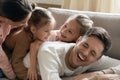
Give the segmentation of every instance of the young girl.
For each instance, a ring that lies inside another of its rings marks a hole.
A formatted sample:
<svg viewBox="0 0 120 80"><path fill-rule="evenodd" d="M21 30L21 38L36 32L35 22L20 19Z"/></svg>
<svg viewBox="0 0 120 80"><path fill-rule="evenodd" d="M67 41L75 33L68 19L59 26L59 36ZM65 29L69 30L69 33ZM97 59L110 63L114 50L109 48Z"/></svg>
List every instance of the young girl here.
<svg viewBox="0 0 120 80"><path fill-rule="evenodd" d="M22 29L14 30L12 30L10 36L9 34L4 43L4 47L8 49L8 50L12 52L11 53L12 56L10 56L12 66L14 71L19 79L26 80L27 76L27 71L28 73L28 78L31 78L30 73L31 75L33 71L34 73L36 72L31 69L34 67L36 68L36 64L35 66L33 63L33 60L35 63L36 59L34 58L32 59L30 63L31 64L32 64L34 65L31 65L28 69L24 67L23 60L23 59L29 51L31 54L30 58L31 57L34 57L35 54L33 53L37 53L37 49L38 49L40 44L45 41L46 41L49 35L51 30L54 28L55 22L54 18L53 17L50 12L45 9L41 8L36 8L32 13L30 20L28 22L28 26Z"/></svg>
<svg viewBox="0 0 120 80"><path fill-rule="evenodd" d="M53 41L57 41L70 42L76 42L76 40L77 40L79 36L83 36L87 30L93 26L93 22L87 15L83 14L75 14L77 15L73 15L68 18L65 23L61 26L59 30L55 30L51 32L51 34L49 38L49 40Z"/></svg>
<svg viewBox="0 0 120 80"><path fill-rule="evenodd" d="M2 48L2 46L1 46L6 37L9 33L12 27L13 28L14 28L19 25L20 26L25 25L30 17L31 15L32 8L30 4L29 4L27 0L0 0L0 73L2 74L2 71L5 75L5 76L9 78L10 79L14 79L15 77L15 75L10 64L10 62L9 62L7 57ZM0 76L2 77L2 75Z"/></svg>

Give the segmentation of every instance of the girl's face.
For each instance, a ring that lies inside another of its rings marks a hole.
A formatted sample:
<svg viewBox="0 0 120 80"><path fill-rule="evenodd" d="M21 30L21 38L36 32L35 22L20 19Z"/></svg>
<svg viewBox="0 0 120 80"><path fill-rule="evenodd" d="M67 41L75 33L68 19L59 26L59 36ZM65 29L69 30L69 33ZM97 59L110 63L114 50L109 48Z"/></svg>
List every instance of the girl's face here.
<svg viewBox="0 0 120 80"><path fill-rule="evenodd" d="M54 24L53 23L49 23L45 25L40 27L41 28L31 27L33 28L32 31L34 38L39 40L42 41L47 41L50 34L50 31L54 28Z"/></svg>
<svg viewBox="0 0 120 80"><path fill-rule="evenodd" d="M59 37L61 41L68 42L76 42L77 38L78 39L80 31L80 27L81 27L77 22L75 19L72 19L66 22L66 23L61 26L60 31L60 36Z"/></svg>

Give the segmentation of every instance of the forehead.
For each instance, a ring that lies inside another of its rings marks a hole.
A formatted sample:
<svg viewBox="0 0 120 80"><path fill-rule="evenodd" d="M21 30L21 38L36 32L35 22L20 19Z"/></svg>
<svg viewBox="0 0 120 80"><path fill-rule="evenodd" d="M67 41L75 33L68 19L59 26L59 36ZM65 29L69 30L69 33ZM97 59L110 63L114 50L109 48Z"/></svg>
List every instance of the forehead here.
<svg viewBox="0 0 120 80"><path fill-rule="evenodd" d="M96 45L103 45L102 41L96 37L94 36L90 36L85 38L84 37L83 42L94 43L100 43Z"/></svg>
<svg viewBox="0 0 120 80"><path fill-rule="evenodd" d="M71 19L66 22L66 23L68 27L74 30L80 30L80 26L81 27L77 22L76 19Z"/></svg>
<svg viewBox="0 0 120 80"><path fill-rule="evenodd" d="M45 30L49 29L53 29L54 27L54 23L49 22L39 27L39 29L47 29Z"/></svg>
<svg viewBox="0 0 120 80"><path fill-rule="evenodd" d="M76 19L68 19L66 22L66 23L71 24L72 24L76 25L77 23Z"/></svg>

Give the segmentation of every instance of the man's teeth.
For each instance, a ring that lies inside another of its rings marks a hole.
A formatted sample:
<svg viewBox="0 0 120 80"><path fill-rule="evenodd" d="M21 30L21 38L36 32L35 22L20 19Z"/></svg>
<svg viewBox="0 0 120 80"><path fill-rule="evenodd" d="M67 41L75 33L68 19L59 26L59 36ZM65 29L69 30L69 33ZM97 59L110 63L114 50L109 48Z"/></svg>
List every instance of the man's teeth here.
<svg viewBox="0 0 120 80"><path fill-rule="evenodd" d="M80 54L79 52L79 58L84 61L85 60Z"/></svg>

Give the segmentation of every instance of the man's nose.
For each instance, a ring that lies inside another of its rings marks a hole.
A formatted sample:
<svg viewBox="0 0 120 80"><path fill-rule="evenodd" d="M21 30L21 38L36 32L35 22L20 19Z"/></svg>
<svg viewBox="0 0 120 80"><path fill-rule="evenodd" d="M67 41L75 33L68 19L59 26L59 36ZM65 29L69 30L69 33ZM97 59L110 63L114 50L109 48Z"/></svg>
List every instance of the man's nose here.
<svg viewBox="0 0 120 80"><path fill-rule="evenodd" d="M83 53L83 54L86 58L89 54L89 50L84 50Z"/></svg>

